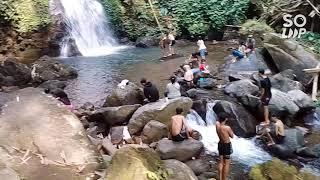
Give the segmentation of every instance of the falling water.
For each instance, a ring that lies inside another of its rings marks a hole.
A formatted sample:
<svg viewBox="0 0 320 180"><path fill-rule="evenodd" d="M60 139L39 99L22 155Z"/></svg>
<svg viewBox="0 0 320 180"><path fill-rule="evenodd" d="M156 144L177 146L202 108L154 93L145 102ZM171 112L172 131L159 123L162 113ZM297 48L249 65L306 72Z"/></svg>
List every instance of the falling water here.
<svg viewBox="0 0 320 180"><path fill-rule="evenodd" d="M206 104L207 108L206 123L193 109L190 114L187 115L187 119L190 126L194 129L200 132L202 136L202 141L208 153L218 153L217 149L219 140L216 130L215 124L217 115L212 109L216 102ZM246 139L235 136L231 141L233 146L233 151L232 158L238 161L243 164L251 166L255 164L262 163L266 161L271 159L271 156L267 152L255 145L254 139Z"/></svg>
<svg viewBox="0 0 320 180"><path fill-rule="evenodd" d="M112 37L112 33L107 26L108 20L105 14L103 6L101 4L98 0L61 0L61 3L64 9L64 17L68 27L69 38L74 39L76 45L83 56L99 56L113 53L121 47L117 46L116 40ZM66 53L68 49L66 44L63 44L61 54ZM67 40L64 41L68 42Z"/></svg>

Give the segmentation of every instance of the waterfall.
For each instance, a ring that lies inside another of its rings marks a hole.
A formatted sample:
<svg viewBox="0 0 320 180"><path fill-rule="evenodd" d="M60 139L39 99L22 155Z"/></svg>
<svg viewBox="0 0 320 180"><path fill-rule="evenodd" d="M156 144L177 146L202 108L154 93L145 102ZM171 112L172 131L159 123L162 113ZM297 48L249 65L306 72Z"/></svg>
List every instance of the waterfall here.
<svg viewBox="0 0 320 180"><path fill-rule="evenodd" d="M116 40L112 37L112 33L108 27L108 20L105 14L104 9L101 3L97 0L60 0L64 10L64 18L66 22L69 36L66 38L70 38L74 40L77 47L83 56L99 56L103 55L110 54L119 49ZM70 48L66 43L69 41L65 39L63 43L62 47L61 55L65 55Z"/></svg>
<svg viewBox="0 0 320 180"><path fill-rule="evenodd" d="M191 113L187 115L187 120L189 125L194 129L200 132L202 136L202 141L208 153L218 153L217 149L218 147L219 138L216 132L216 128L214 124L215 124L217 117L216 113L211 108L214 107L217 101L207 104L207 112L206 119L207 125L205 125L205 122L196 112L192 110ZM243 164L247 165L252 166L259 163L262 163L271 159L271 156L261 148L255 145L254 139L246 139L235 136L231 141L232 142L233 150L232 158L238 161Z"/></svg>

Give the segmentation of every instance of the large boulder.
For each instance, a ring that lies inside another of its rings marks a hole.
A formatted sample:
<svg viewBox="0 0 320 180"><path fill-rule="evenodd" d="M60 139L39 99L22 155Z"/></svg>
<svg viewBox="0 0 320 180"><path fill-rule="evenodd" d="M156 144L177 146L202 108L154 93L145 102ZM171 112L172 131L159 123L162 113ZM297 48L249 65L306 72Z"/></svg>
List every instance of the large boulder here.
<svg viewBox="0 0 320 180"><path fill-rule="evenodd" d="M172 116L176 114L176 108L179 107L183 109L184 115L186 115L189 111L192 105L192 101L190 98L184 97L180 97L182 98L178 98L169 100L162 99L158 101L153 103L149 103L141 107L134 113L129 122L128 127L130 134L135 134L141 131L143 128L149 121L154 120L158 121L164 124L169 125Z"/></svg>
<svg viewBox="0 0 320 180"><path fill-rule="evenodd" d="M315 106L315 105L310 96L309 96L302 91L300 90L292 90L287 93L288 95L295 103L300 109L301 112L301 110L305 111L310 110L316 107Z"/></svg>
<svg viewBox="0 0 320 180"><path fill-rule="evenodd" d="M25 65L21 63L19 63L16 59L10 58L8 58L3 61L0 61L0 86L21 86L26 84L30 82L31 80L31 70Z"/></svg>
<svg viewBox="0 0 320 180"><path fill-rule="evenodd" d="M282 71L288 69L293 69L296 74L297 79L304 84L307 84L312 77L309 75L303 72L303 69L315 68L319 62L317 55L305 50L299 43L291 39L283 39L280 34L269 33L264 36L264 46L272 57L272 63L276 65L279 71Z"/></svg>
<svg viewBox="0 0 320 180"><path fill-rule="evenodd" d="M269 104L269 108L272 115L283 117L292 117L296 115L299 110L299 108L296 104L290 97L287 93L282 92L279 90L271 88L272 96L272 97Z"/></svg>
<svg viewBox="0 0 320 180"><path fill-rule="evenodd" d="M62 64L62 63L47 56L44 56L40 58L40 59L33 63L32 68L32 77L34 82L41 83L50 80L60 80L62 81L75 78L78 76L76 69L68 65Z"/></svg>
<svg viewBox="0 0 320 180"><path fill-rule="evenodd" d="M78 118L59 102L55 99L42 93L43 89L31 88L26 88L12 93L19 98L7 102L7 107L3 109L3 113L0 117L1 126L0 127L0 164L4 164L8 167L16 171L19 175L25 179L52 179L50 175L55 174L54 179L73 179L75 178L84 179L94 173L99 165L96 153L87 138L81 123ZM78 173L80 168L82 173Z"/></svg>
<svg viewBox="0 0 320 180"><path fill-rule="evenodd" d="M214 107L213 108L214 112L218 114L222 112L224 112L230 115L229 122L228 120L227 124L230 125L233 130L235 134L241 137L249 137L255 134L256 130L256 125L260 124L259 123L245 108L238 104L226 101L218 101Z"/></svg>
<svg viewBox="0 0 320 180"><path fill-rule="evenodd" d="M123 88L118 87L112 90L111 94L107 97L105 102L103 106L106 107L113 107L126 105L143 104L144 96L142 90L135 84L131 82L130 82Z"/></svg>
<svg viewBox="0 0 320 180"><path fill-rule="evenodd" d="M251 80L247 79L242 80L236 81L230 83L226 86L224 90L226 94L228 94L231 96L235 97L239 97L239 98L247 94L256 95L259 93L259 87L253 84Z"/></svg>
<svg viewBox="0 0 320 180"><path fill-rule="evenodd" d="M151 36L148 36L144 37L139 37L136 41L136 47L145 48L151 47L154 46L158 46L159 44L159 39L160 38Z"/></svg>
<svg viewBox="0 0 320 180"><path fill-rule="evenodd" d="M169 130L168 129L167 125L166 125L162 123L154 120L150 120L144 127L141 136L143 142L149 144L153 142L156 142L162 139L163 138L168 137Z"/></svg>
<svg viewBox="0 0 320 180"><path fill-rule="evenodd" d="M194 159L196 160L191 160L187 162L186 161L186 165L190 167L197 176L198 176L203 173L208 172L210 169L210 163L208 161L201 159Z"/></svg>
<svg viewBox="0 0 320 180"><path fill-rule="evenodd" d="M280 73L278 73L270 78L271 83L273 88L278 89L284 92L287 92L291 90L304 90L304 87L300 82L292 80L287 77L286 77Z"/></svg>
<svg viewBox="0 0 320 180"><path fill-rule="evenodd" d="M215 94L214 95L214 91L210 90L198 89L191 89L186 92L187 96L195 100L204 99L212 98Z"/></svg>
<svg viewBox="0 0 320 180"><path fill-rule="evenodd" d="M160 155L161 159L175 159L184 162L189 160L193 157L197 157L201 152L202 151L204 146L203 146L202 142L195 140L191 139L185 140L181 142L175 142L171 140L165 139L163 139L159 141L157 145L156 150Z"/></svg>
<svg viewBox="0 0 320 180"><path fill-rule="evenodd" d="M192 109L195 110L202 119L206 119L207 107L207 101L204 99L200 100L193 101Z"/></svg>
<svg viewBox="0 0 320 180"><path fill-rule="evenodd" d="M107 173L105 179L108 180L135 180L133 179L141 180L160 179L164 179L168 176L166 168L163 162L155 152L150 148L146 146L134 145L130 145L117 150L113 156L110 164L107 170Z"/></svg>
<svg viewBox="0 0 320 180"><path fill-rule="evenodd" d="M199 88L208 89L213 89L215 87L216 81L215 79L211 78L204 78L203 80L199 80L197 85L198 85Z"/></svg>
<svg viewBox="0 0 320 180"><path fill-rule="evenodd" d="M169 160L164 160L165 166L167 168L168 174L168 180L196 180L198 179L190 168L185 164L177 160L171 159Z"/></svg>
<svg viewBox="0 0 320 180"><path fill-rule="evenodd" d="M112 125L121 124L127 123L133 114L141 105L137 104L135 105L127 105L115 107L107 107L101 108L92 112L90 116L88 117L90 121L93 121L102 120L109 125L112 126Z"/></svg>

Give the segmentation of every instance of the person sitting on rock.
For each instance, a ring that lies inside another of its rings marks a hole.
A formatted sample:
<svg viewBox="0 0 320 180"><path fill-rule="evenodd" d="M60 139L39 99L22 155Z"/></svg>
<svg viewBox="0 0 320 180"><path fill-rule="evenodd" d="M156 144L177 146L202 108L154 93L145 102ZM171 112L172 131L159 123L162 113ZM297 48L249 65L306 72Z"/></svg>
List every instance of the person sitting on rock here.
<svg viewBox="0 0 320 180"><path fill-rule="evenodd" d="M281 120L275 117L271 117L270 119L274 126L274 131L271 131L270 128L266 128L266 134L270 142L269 141L268 145L281 144L283 143L285 136L284 124L283 123ZM270 134L271 132L271 136Z"/></svg>
<svg viewBox="0 0 320 180"><path fill-rule="evenodd" d="M192 131L192 129L187 125L185 117L182 115L183 109L179 107L177 108L176 109L176 115L172 116L171 121L171 139L174 141L179 142L190 138L190 134Z"/></svg>
<svg viewBox="0 0 320 180"><path fill-rule="evenodd" d="M170 79L171 83L168 83L166 87L165 96L166 97L169 99L173 99L176 98L181 97L180 86L178 82L176 82L176 78L175 76L171 76Z"/></svg>
<svg viewBox="0 0 320 180"><path fill-rule="evenodd" d="M142 78L140 82L144 87L143 89L144 93L145 98L146 96L146 101L144 102L155 102L159 100L159 92L156 86L151 83L152 82L146 82L148 81L144 78Z"/></svg>
<svg viewBox="0 0 320 180"><path fill-rule="evenodd" d="M272 96L271 89L272 86L271 83L270 79L265 74L265 70L263 69L259 69L259 75L262 80L260 82L261 95L260 97L261 103L263 107L264 113L264 120L263 124L268 125L270 123L269 116L269 110L268 106Z"/></svg>
<svg viewBox="0 0 320 180"><path fill-rule="evenodd" d="M216 124L216 131L218 135L219 139L218 147L219 155L219 166L218 164L219 174L220 180L227 180L227 175L228 177L230 162L231 164L230 156L232 153L232 147L230 139L234 137L234 134L231 128L225 124L227 121L229 116L225 113L221 113L219 114L218 115L218 121Z"/></svg>
<svg viewBox="0 0 320 180"><path fill-rule="evenodd" d="M194 79L193 72L190 67L189 65L185 65L184 68L185 71L184 76L184 80L187 84L189 89L190 88L193 87L193 81Z"/></svg>
<svg viewBox="0 0 320 180"><path fill-rule="evenodd" d="M198 68L199 66L199 61L198 57L196 53L192 53L189 58L187 63L189 64L191 69Z"/></svg>
<svg viewBox="0 0 320 180"><path fill-rule="evenodd" d="M248 54L254 52L256 43L255 38L254 40L253 35L249 35L246 41L246 45L247 49L246 50L246 54Z"/></svg>

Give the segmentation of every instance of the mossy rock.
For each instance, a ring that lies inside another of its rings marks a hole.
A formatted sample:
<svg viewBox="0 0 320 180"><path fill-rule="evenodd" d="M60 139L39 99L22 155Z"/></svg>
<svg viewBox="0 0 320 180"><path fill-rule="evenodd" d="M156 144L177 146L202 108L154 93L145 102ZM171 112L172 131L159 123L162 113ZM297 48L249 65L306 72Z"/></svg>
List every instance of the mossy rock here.
<svg viewBox="0 0 320 180"><path fill-rule="evenodd" d="M163 180L167 179L168 175L167 170L166 170L163 162L160 158L155 152L155 151L146 146L134 145L130 145L120 149L116 152L111 161L110 165L107 170L107 174L105 179L110 180L130 180L134 179L141 180Z"/></svg>
<svg viewBox="0 0 320 180"><path fill-rule="evenodd" d="M309 173L305 172L299 172L296 167L292 166L289 165L278 159L274 159L272 160L267 162L259 165L254 166L251 170L249 176L251 180L299 180L303 179L304 180L318 180L320 177L318 177Z"/></svg>

